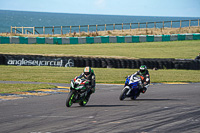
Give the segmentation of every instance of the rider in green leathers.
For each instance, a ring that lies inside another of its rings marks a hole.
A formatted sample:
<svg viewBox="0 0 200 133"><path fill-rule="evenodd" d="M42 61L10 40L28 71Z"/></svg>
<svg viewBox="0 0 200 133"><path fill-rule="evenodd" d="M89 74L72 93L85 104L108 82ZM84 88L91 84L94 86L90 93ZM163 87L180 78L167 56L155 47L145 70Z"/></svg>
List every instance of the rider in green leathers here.
<svg viewBox="0 0 200 133"><path fill-rule="evenodd" d="M89 84L85 87L88 89L89 89L88 95L87 95L86 99L90 100L89 99L90 95L95 92L95 84L96 86L95 80L95 76L94 71L90 68L92 67L87 66L86 68L85 66L83 73L82 72L80 76L77 77L79 78L83 78L87 80L88 80Z"/></svg>

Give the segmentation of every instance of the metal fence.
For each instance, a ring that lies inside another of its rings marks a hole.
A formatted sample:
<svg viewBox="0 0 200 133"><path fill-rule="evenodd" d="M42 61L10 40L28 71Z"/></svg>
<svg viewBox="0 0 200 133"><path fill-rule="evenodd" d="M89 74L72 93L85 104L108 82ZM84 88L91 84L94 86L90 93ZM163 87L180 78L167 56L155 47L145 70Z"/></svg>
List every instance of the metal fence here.
<svg viewBox="0 0 200 133"><path fill-rule="evenodd" d="M11 26L11 33L30 34L62 34L74 33L89 32L107 31L110 30L127 30L138 29L138 30L146 28L163 28L161 29L168 28L178 28L187 27L198 26L199 28L199 19L195 19L197 20L187 20L169 21L150 22L145 22L139 23L141 22L135 23L128 23L114 24L110 24L92 25L87 25L69 26L52 26L44 27L46 26L40 27L15 27ZM14 33L13 31L14 29Z"/></svg>

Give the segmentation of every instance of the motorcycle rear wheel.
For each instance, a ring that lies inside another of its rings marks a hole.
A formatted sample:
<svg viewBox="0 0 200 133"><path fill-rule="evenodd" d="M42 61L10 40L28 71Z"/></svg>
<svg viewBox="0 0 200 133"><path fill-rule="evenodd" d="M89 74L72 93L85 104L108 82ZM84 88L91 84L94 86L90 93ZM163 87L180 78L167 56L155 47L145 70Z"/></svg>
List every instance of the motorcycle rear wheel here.
<svg viewBox="0 0 200 133"><path fill-rule="evenodd" d="M131 97L132 100L136 100L137 96L132 96L134 97Z"/></svg>
<svg viewBox="0 0 200 133"><path fill-rule="evenodd" d="M126 88L124 89L123 89L121 93L119 98L121 101L125 99L126 98L126 94L128 91L128 89Z"/></svg>
<svg viewBox="0 0 200 133"><path fill-rule="evenodd" d="M140 92L137 93L139 94L132 96L134 97L131 97L132 100L136 100L137 98L138 96L139 98Z"/></svg>
<svg viewBox="0 0 200 133"><path fill-rule="evenodd" d="M79 103L80 106L85 106L88 102L91 94L88 94L85 99L86 100L84 100L80 102Z"/></svg>
<svg viewBox="0 0 200 133"><path fill-rule="evenodd" d="M87 104L87 100L85 100L80 102L79 103L80 106L85 106Z"/></svg>
<svg viewBox="0 0 200 133"><path fill-rule="evenodd" d="M66 100L66 105L67 107L71 107L73 103L73 100L75 91L71 90L73 91L70 91L70 92L67 99Z"/></svg>

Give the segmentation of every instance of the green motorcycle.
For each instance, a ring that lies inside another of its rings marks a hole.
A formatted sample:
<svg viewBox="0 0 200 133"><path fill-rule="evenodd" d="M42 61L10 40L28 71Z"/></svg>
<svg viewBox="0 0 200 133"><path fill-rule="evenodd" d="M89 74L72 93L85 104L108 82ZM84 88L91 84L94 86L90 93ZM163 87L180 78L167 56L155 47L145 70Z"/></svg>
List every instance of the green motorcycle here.
<svg viewBox="0 0 200 133"><path fill-rule="evenodd" d="M80 106L85 106L87 103L89 99L88 97L87 99L87 95L89 91L90 90L86 89L86 85L88 85L88 81L85 79L81 79L76 77L72 80L71 81L70 93L68 94L68 98L66 100L66 105L67 107L71 107L73 103L79 103Z"/></svg>

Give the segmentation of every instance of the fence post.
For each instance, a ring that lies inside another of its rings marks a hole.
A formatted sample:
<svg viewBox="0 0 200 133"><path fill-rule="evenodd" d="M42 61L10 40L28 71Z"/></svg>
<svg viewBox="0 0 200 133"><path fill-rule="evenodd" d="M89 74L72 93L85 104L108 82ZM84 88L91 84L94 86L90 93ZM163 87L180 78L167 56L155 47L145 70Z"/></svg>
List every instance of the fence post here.
<svg viewBox="0 0 200 133"><path fill-rule="evenodd" d="M171 29L172 27L172 20L171 22Z"/></svg>
<svg viewBox="0 0 200 133"><path fill-rule="evenodd" d="M98 26L96 23L96 33L98 29L97 30Z"/></svg>
<svg viewBox="0 0 200 133"><path fill-rule="evenodd" d="M61 35L63 35L63 30L61 25Z"/></svg>
<svg viewBox="0 0 200 133"><path fill-rule="evenodd" d="M24 27L22 25L22 34L24 34Z"/></svg>
<svg viewBox="0 0 200 133"><path fill-rule="evenodd" d="M113 30L115 30L115 24L113 24Z"/></svg>
<svg viewBox="0 0 200 133"><path fill-rule="evenodd" d="M43 34L45 34L45 27L43 25Z"/></svg>
<svg viewBox="0 0 200 133"><path fill-rule="evenodd" d="M182 21L180 19L180 29L181 27L181 23Z"/></svg>
<svg viewBox="0 0 200 133"><path fill-rule="evenodd" d="M146 22L146 31L148 27L148 22Z"/></svg>
<svg viewBox="0 0 200 133"><path fill-rule="evenodd" d="M80 30L81 26L79 24L79 33L80 35Z"/></svg>
<svg viewBox="0 0 200 133"><path fill-rule="evenodd" d="M140 30L140 23L138 21L138 30Z"/></svg>
<svg viewBox="0 0 200 133"><path fill-rule="evenodd" d="M164 20L163 22L163 30L164 28Z"/></svg>
<svg viewBox="0 0 200 133"><path fill-rule="evenodd" d="M12 33L12 25L11 27L11 35Z"/></svg>
<svg viewBox="0 0 200 133"><path fill-rule="evenodd" d="M130 32L132 28L131 22L130 25Z"/></svg>
<svg viewBox="0 0 200 133"><path fill-rule="evenodd" d="M54 36L54 27L53 25L52 33Z"/></svg>
<svg viewBox="0 0 200 133"><path fill-rule="evenodd" d="M189 28L190 30L191 21L190 19L189 22Z"/></svg>
<svg viewBox="0 0 200 133"><path fill-rule="evenodd" d="M123 22L122 24L122 33L123 31Z"/></svg>
<svg viewBox="0 0 200 133"><path fill-rule="evenodd" d="M71 35L71 30L72 26L70 26L70 33Z"/></svg>
<svg viewBox="0 0 200 133"><path fill-rule="evenodd" d="M33 27L33 35L35 35L35 27Z"/></svg>

